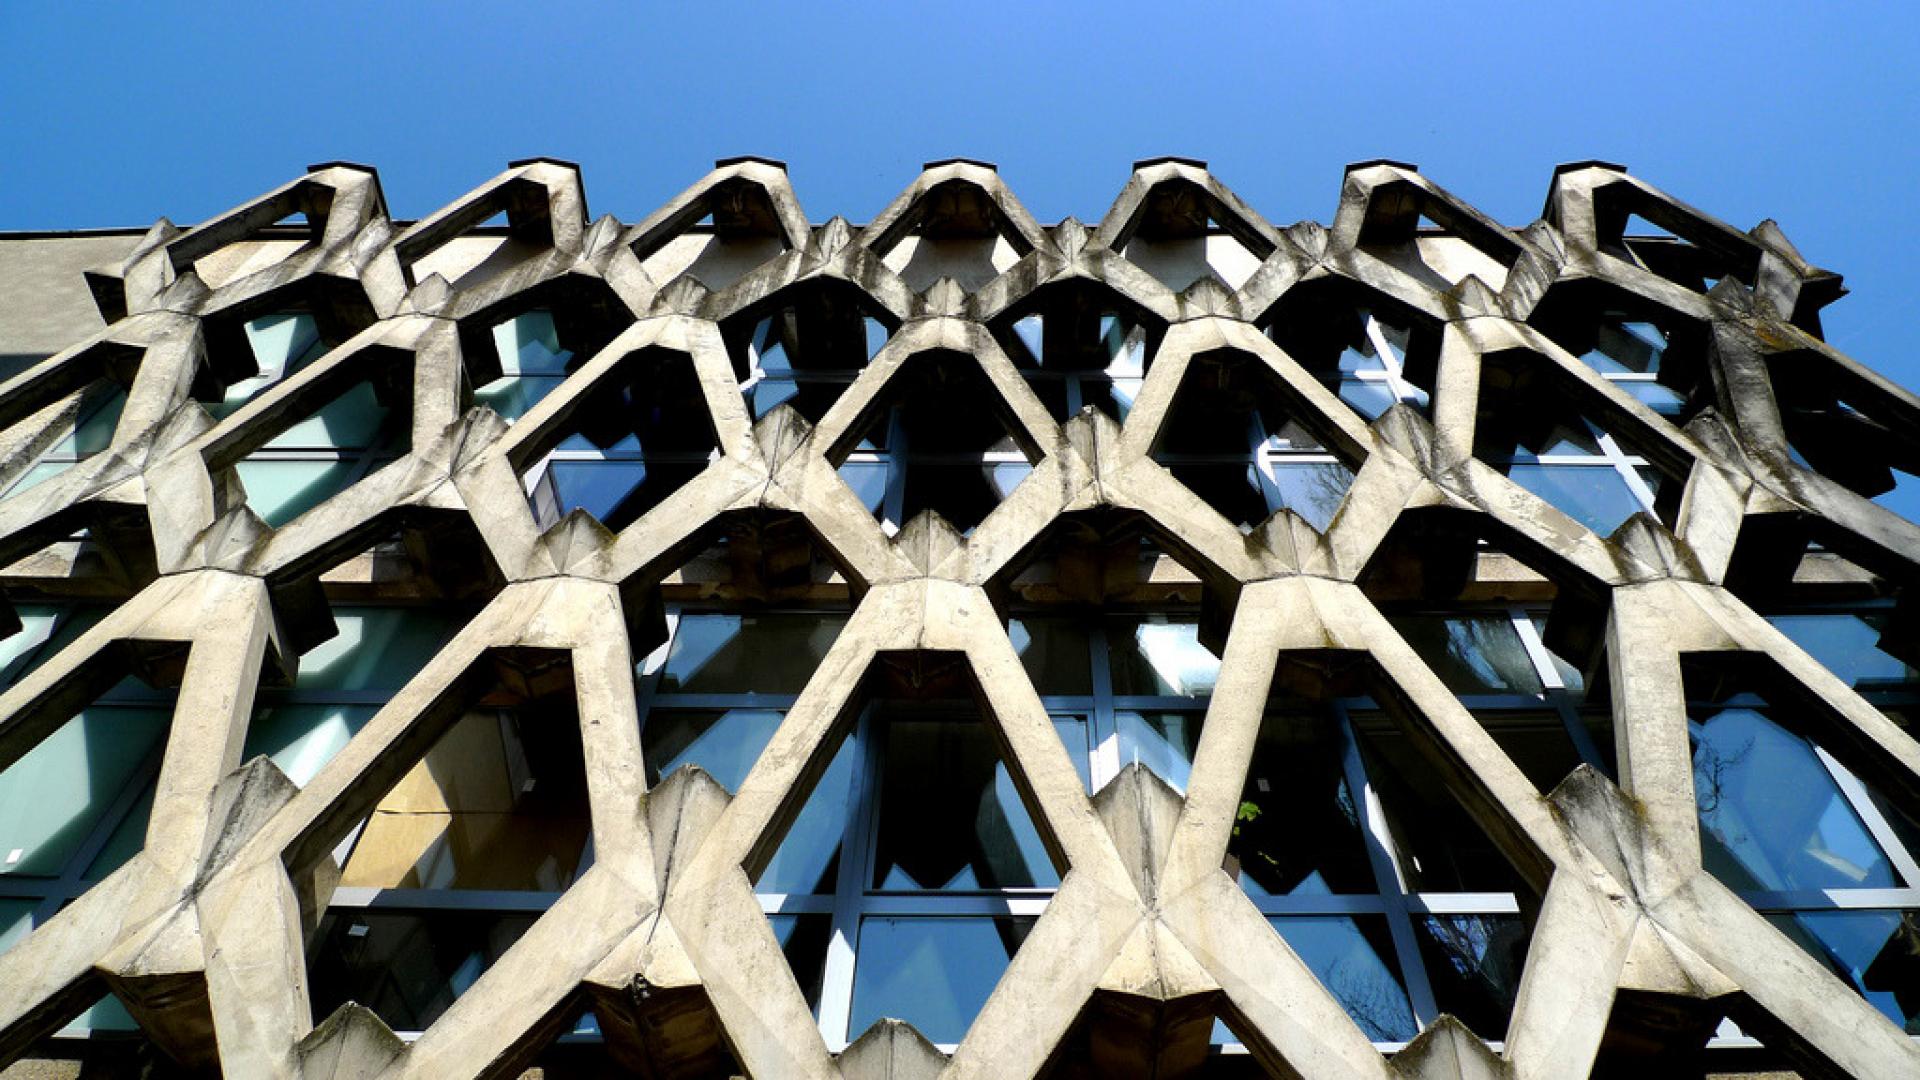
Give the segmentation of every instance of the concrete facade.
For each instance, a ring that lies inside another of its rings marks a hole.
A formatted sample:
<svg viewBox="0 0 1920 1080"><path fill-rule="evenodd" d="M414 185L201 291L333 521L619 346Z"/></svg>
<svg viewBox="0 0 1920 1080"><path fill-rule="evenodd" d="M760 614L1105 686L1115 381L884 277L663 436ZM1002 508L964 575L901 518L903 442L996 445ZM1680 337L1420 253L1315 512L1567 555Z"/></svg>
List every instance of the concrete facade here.
<svg viewBox="0 0 1920 1080"><path fill-rule="evenodd" d="M562 161L523 161L419 222L393 222L371 169L330 163L206 223L88 244L125 250L83 278L102 320L0 385L0 483L13 484L72 426L76 396L105 379L126 391L108 446L0 500L0 557L10 598L106 597L111 611L0 694L0 766L15 763L125 673L178 691L140 852L0 955L0 1059L38 1076L74 1047L46 1042L104 989L118 996L151 1044L151 1067L250 1077L495 1076L569 1067L549 1049L583 1006L594 1010L611 1066L654 1077L1022 1077L1043 1075L1544 1078L1702 1068L1697 1052L1728 1017L1759 1047L1745 1058L1815 1076L1920 1077L1920 1045L1705 868L1683 665L1720 655L1763 658L1768 681L1803 703L1809 737L1901 808L1920 814L1920 743L1756 611L1803 594L1892 598L1880 649L1913 657L1920 528L1869 498L1920 453L1920 400L1822 341L1818 310L1842 292L1769 222L1743 233L1603 162L1557 169L1540 221L1500 226L1403 163L1350 166L1333 223L1274 227L1192 160L1140 162L1101 222L1038 224L988 164L935 162L867 226L810 222L777 162L729 160L638 225L589 216L579 171ZM947 1050L892 1021L831 1046L765 918L753 884L878 684L953 679L977 702L1061 880L962 1040ZM1265 712L1276 690L1336 697L1363 685L1526 884L1531 937L1506 1036L1492 1043L1448 1016L1384 1053L1223 869ZM307 945L342 878L334 852L476 701L480 683L572 696L594 861L445 1013L408 1041L357 1004L317 1017L308 998ZM1197 605L1202 639L1222 660L1184 792L1137 764L1089 794L1007 632L1009 611L1109 603L1127 591ZM632 671L663 639L662 606L694 595L726 601L842 598L851 616L735 791L688 767L648 787ZM1471 594L1547 604L1546 644L1605 691L1616 776L1585 765L1549 785L1530 779L1382 610ZM471 603L477 613L313 776L298 786L267 758L241 759L259 685L291 680L346 596ZM1187 400L1222 394L1283 413L1352 480L1324 523L1289 508L1240 522L1168 462ZM546 524L525 479L569 436L672 377L702 439L686 479L608 525L581 509ZM934 509L880 520L839 472L888 408L913 394L953 403L913 434L941 437L990 411L1000 450L1025 478L958 527ZM235 466L352 386L404 403L401 451L277 527L255 513ZM1491 430L1558 408L1631 443L1655 501L1603 535L1487 460ZM739 342L759 318L827 298L885 326L885 344L821 407L749 407ZM1144 373L1124 417L1088 403L1063 419L1012 349L1014 323L1037 313L1060 340L1089 313L1120 312L1145 334ZM1392 379L1418 387L1370 420L1341 398L1331 326L1357 309L1391 313L1415 335ZM493 327L538 307L579 363L511 422L473 397L503 372ZM1608 312L1654 322L1693 349L1659 376L1686 404L1662 412L1578 356ZM247 321L297 307L333 347L219 418L202 405L254 372ZM1085 534L1165 553L1145 579L1118 583ZM57 332L8 314L2 353L52 351ZM1828 427L1810 426L1792 404L1810 385L1829 388ZM725 535L732 569L715 579L689 569ZM1224 1017L1246 1054L1210 1050L1214 1017ZM24 255L0 262L8 293L38 265ZM1672 235L1636 240L1631 215Z"/></svg>

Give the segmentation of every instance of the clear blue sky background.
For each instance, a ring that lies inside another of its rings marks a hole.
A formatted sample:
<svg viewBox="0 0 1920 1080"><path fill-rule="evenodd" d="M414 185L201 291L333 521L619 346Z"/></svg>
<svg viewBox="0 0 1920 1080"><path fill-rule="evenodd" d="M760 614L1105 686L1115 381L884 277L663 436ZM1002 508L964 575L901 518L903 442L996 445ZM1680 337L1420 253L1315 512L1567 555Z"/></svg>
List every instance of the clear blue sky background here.
<svg viewBox="0 0 1920 1080"><path fill-rule="evenodd" d="M1913 388L1920 369L1908 342L1920 194L1920 4L1623 3L1570 12L1548 3L957 5L501 3L104 4L10 0L0 10L0 230L195 222L296 175L311 161L347 158L377 165L395 214L418 217L523 156L554 155L582 162L592 211L635 220L699 177L716 157L750 152L786 159L809 216L869 219L930 159L958 155L992 159L1036 216L1098 218L1140 156L1197 155L1274 223L1331 218L1345 162L1386 156L1418 163L1429 176L1509 224L1538 216L1554 163L1604 157L1744 229L1771 215L1812 261L1844 273L1854 293L1829 310L1829 339Z"/></svg>

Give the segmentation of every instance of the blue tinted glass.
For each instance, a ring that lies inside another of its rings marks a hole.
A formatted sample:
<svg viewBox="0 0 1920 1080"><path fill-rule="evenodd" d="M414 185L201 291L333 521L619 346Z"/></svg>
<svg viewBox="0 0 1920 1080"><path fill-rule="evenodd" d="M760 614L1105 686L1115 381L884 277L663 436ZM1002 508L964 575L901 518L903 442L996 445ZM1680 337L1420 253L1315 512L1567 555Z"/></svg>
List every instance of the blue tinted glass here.
<svg viewBox="0 0 1920 1080"><path fill-rule="evenodd" d="M1378 1042L1404 1042L1419 1032L1403 986L1394 966L1386 957L1393 956L1384 917L1287 916L1269 918L1269 922L1371 1040Z"/></svg>
<svg viewBox="0 0 1920 1080"><path fill-rule="evenodd" d="M299 690L397 690L415 675L464 622L458 613L435 609L346 607L335 610L336 635L302 655L295 685Z"/></svg>
<svg viewBox="0 0 1920 1080"><path fill-rule="evenodd" d="M1184 794L1191 771L1193 756L1197 747L1203 715L1196 712L1142 712L1120 710L1115 713L1119 743L1120 763L1122 767L1138 763L1144 765L1176 790Z"/></svg>
<svg viewBox="0 0 1920 1080"><path fill-rule="evenodd" d="M305 786L347 743L377 711L378 707L328 704L300 705L279 704L259 706L249 729L243 761L264 753L297 786Z"/></svg>
<svg viewBox="0 0 1920 1080"><path fill-rule="evenodd" d="M1920 681L1920 673L1877 647L1885 616L1838 612L1769 616L1769 621L1831 672L1856 689L1871 689L1893 687Z"/></svg>
<svg viewBox="0 0 1920 1080"><path fill-rule="evenodd" d="M878 511L885 498L888 479L888 465L880 462L857 462L849 461L839 467L838 474L865 506L871 511Z"/></svg>
<svg viewBox="0 0 1920 1080"><path fill-rule="evenodd" d="M1693 746L1693 769L1706 869L1736 891L1892 887L1898 884L1889 863L1806 740L1788 732L1752 709L1723 709L1690 723Z"/></svg>
<svg viewBox="0 0 1920 1080"><path fill-rule="evenodd" d="M1339 387L1339 397L1367 420L1376 419L1394 404L1397 400L1388 384L1382 381L1343 379Z"/></svg>
<svg viewBox="0 0 1920 1080"><path fill-rule="evenodd" d="M532 925L533 917L445 909L427 916L367 911L330 911L321 922L308 955L307 969L314 1014L325 1017L349 999L366 1005L396 1031L422 1031L439 1017Z"/></svg>
<svg viewBox="0 0 1920 1080"><path fill-rule="evenodd" d="M1134 695L1202 697L1210 694L1218 677L1220 659L1198 641L1198 624L1191 621L1172 621L1159 616L1142 619L1114 619L1107 624L1113 687L1115 694Z"/></svg>
<svg viewBox="0 0 1920 1080"><path fill-rule="evenodd" d="M520 376L507 375L490 382L474 394L474 404L488 406L505 419L512 420L522 417L538 402L564 381L560 376L524 375Z"/></svg>
<svg viewBox="0 0 1920 1080"><path fill-rule="evenodd" d="M1616 382L1618 386L1657 413L1667 416L1675 416L1682 412L1686 403L1685 396L1659 382L1636 380Z"/></svg>
<svg viewBox="0 0 1920 1080"><path fill-rule="evenodd" d="M266 449L345 449L370 447L383 440L389 426L397 423L397 419L389 415L392 410L379 401L370 382L360 382L353 385L311 414L291 424L264 444Z"/></svg>
<svg viewBox="0 0 1920 1080"><path fill-rule="evenodd" d="M1451 690L1458 694L1517 693L1539 694L1544 686L1511 619L1504 616L1441 617L1436 616L1395 616L1389 621Z"/></svg>
<svg viewBox="0 0 1920 1080"><path fill-rule="evenodd" d="M1767 915L1768 920L1852 987L1907 1034L1920 1034L1920 997L1915 996L1916 941L1920 941L1920 920L1913 911L1876 910L1815 912Z"/></svg>
<svg viewBox="0 0 1920 1080"><path fill-rule="evenodd" d="M885 721L885 746L872 885L878 889L967 891L1058 886L1059 878L991 733L982 720L900 720ZM1055 726L1085 786L1089 781L1086 727L1078 718L1057 720Z"/></svg>
<svg viewBox="0 0 1920 1080"><path fill-rule="evenodd" d="M297 460L249 458L236 463L234 468L247 492L247 505L267 524L280 527L344 489L359 470L359 463L353 460Z"/></svg>
<svg viewBox="0 0 1920 1080"><path fill-rule="evenodd" d="M1487 1039L1503 1039L1518 989L1530 938L1524 921L1517 915L1478 915L1418 916L1413 922L1419 949L1439 1009L1463 1020L1478 1034Z"/></svg>
<svg viewBox="0 0 1920 1080"><path fill-rule="evenodd" d="M1514 464L1505 471L1511 479L1599 535L1609 535L1631 515L1644 509L1619 473L1609 466Z"/></svg>
<svg viewBox="0 0 1920 1080"><path fill-rule="evenodd" d="M1028 918L901 918L869 917L861 921L848 1037L855 1038L882 1017L895 1017L913 1024L927 1039L940 1044L958 1044L990 994L1035 920Z"/></svg>
<svg viewBox="0 0 1920 1080"><path fill-rule="evenodd" d="M5 952L29 933L33 929L32 914L41 901L34 899L22 899L0 898L0 954Z"/></svg>
<svg viewBox="0 0 1920 1080"><path fill-rule="evenodd" d="M798 695L847 622L841 615L738 615L719 613L687 613L679 617L661 675L660 692L735 694L746 693Z"/></svg>
<svg viewBox="0 0 1920 1080"><path fill-rule="evenodd" d="M772 411L776 406L795 397L798 388L795 382L785 379L769 379L761 379L749 392L753 416L757 420Z"/></svg>
<svg viewBox="0 0 1920 1080"><path fill-rule="evenodd" d="M1085 624L1081 620L1041 617L1009 620L1008 629L1009 636L1038 693L1045 695L1085 695L1093 692L1089 650L1090 644Z"/></svg>
<svg viewBox="0 0 1920 1080"><path fill-rule="evenodd" d="M535 310L505 321L494 328L493 337L504 375L564 375L572 354L559 346L557 331L551 313L544 310Z"/></svg>
<svg viewBox="0 0 1920 1080"><path fill-rule="evenodd" d="M1354 474L1340 462L1299 462L1280 460L1272 464L1272 481L1278 489L1279 504L1293 511L1322 533L1329 527L1354 479Z"/></svg>
<svg viewBox="0 0 1920 1080"><path fill-rule="evenodd" d="M737 792L782 720L781 711L752 709L707 710L654 708L642 724L642 750L647 764L648 782L652 786L684 765L698 765L731 792ZM755 885L763 892L808 894L831 893L834 889L838 854L848 815L854 751L851 741L841 745Z"/></svg>
<svg viewBox="0 0 1920 1080"><path fill-rule="evenodd" d="M162 745L171 719L171 709L92 705L64 724L0 774L0 875L58 876L116 801L132 783L142 764Z"/></svg>
<svg viewBox="0 0 1920 1080"><path fill-rule="evenodd" d="M552 461L548 474L554 490L559 518L574 509L583 509L604 523L615 517L615 512L649 477L649 465L633 460L607 461L565 461Z"/></svg>

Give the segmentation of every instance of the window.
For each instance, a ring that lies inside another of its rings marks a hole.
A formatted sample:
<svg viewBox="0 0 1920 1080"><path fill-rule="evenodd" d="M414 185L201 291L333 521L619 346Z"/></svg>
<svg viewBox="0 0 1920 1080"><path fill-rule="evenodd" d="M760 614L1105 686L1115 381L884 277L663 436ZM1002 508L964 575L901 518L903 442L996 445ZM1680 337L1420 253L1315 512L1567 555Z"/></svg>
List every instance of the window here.
<svg viewBox="0 0 1920 1080"><path fill-rule="evenodd" d="M99 453L110 445L122 411L126 403L126 389L109 377L103 377L67 397L61 404L61 416L58 439L14 483L0 494L11 495L28 489Z"/></svg>
<svg viewBox="0 0 1920 1080"><path fill-rule="evenodd" d="M404 452L408 448L410 388L406 371L384 368L371 372L317 409L296 420L233 466L248 494L248 506L269 525L282 526ZM208 407L218 418L230 415L263 390L302 369L328 350L310 314L289 310L253 320L244 327L258 366L256 375L229 386L222 400ZM376 388L398 377L401 394Z"/></svg>
<svg viewBox="0 0 1920 1080"><path fill-rule="evenodd" d="M1148 330L1138 320L1110 309L1088 314L1069 305L1051 314L1030 314L1013 322L1007 349L1036 393L1058 420L1067 421L1089 405L1098 408L1117 421L1125 421L1144 379L1148 350Z"/></svg>

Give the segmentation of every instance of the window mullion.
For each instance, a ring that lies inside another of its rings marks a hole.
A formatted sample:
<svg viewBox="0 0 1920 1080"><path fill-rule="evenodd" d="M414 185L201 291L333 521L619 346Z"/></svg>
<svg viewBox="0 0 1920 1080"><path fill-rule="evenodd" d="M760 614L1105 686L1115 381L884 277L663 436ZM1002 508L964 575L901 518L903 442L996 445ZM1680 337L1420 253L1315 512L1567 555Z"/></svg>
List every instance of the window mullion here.
<svg viewBox="0 0 1920 1080"><path fill-rule="evenodd" d="M874 774L878 764L873 731L876 721L870 706L856 722L849 737L855 740L852 775L849 780L852 807L843 834L827 954L823 965L818 1022L819 1030L828 1047L836 1052L848 1044L857 944L865 884L869 874L868 859L872 794L878 789Z"/></svg>
<svg viewBox="0 0 1920 1080"><path fill-rule="evenodd" d="M1359 813L1369 859L1384 911L1399 967L1417 1025L1423 1029L1435 1021L1438 1012L1419 952L1408 912L1406 890L1394 852L1394 843L1377 795L1366 775L1359 748L1357 735L1344 709L1336 706L1329 710L1340 739L1344 779Z"/></svg>

